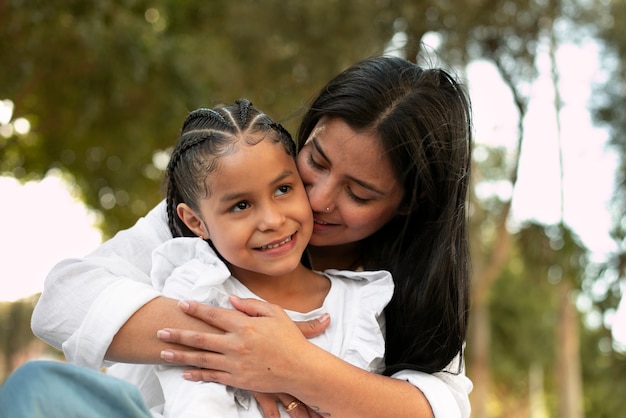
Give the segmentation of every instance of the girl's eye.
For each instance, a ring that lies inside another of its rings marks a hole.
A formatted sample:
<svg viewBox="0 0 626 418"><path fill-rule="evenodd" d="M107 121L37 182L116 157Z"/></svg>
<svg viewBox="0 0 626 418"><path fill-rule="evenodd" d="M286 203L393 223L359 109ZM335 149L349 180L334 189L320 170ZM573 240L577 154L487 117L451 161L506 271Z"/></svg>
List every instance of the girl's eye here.
<svg viewBox="0 0 626 418"><path fill-rule="evenodd" d="M324 167L316 162L313 158L311 151L309 154L308 152L307 161L308 165L317 170L322 170Z"/></svg>
<svg viewBox="0 0 626 418"><path fill-rule="evenodd" d="M347 192L348 195L351 200L360 205L364 205L366 204L371 200L369 199L365 199L358 196L353 193L351 189L348 189Z"/></svg>
<svg viewBox="0 0 626 418"><path fill-rule="evenodd" d="M231 211L236 212L240 212L246 209L250 206L248 202L242 201L237 203L232 207Z"/></svg>
<svg viewBox="0 0 626 418"><path fill-rule="evenodd" d="M292 189L291 186L287 185L282 185L278 187L275 194L278 196L283 195L287 193Z"/></svg>

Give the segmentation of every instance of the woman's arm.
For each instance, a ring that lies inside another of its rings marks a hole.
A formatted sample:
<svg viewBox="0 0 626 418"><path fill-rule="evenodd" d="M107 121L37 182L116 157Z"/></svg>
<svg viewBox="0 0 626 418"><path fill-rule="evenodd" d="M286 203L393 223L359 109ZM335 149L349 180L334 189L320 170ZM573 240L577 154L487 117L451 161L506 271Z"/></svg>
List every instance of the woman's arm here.
<svg viewBox="0 0 626 418"><path fill-rule="evenodd" d="M96 369L102 367L105 359L111 361L143 363L162 363L159 352L173 345L164 343L155 337L157 330L169 325L200 332L215 332L216 328L181 312L176 300L165 298L153 287L150 277L153 250L172 237L168 227L165 206L163 201L130 228L120 232L84 258L65 260L54 267L47 277L42 295L35 308L32 319L33 333L56 348L62 349L68 361Z"/></svg>
<svg viewBox="0 0 626 418"><path fill-rule="evenodd" d="M164 342L157 338L157 330L174 325L178 328L199 332L222 333L223 331L202 321L184 314L178 307L179 301L163 297L157 297L138 309L119 329L113 338L105 356L106 360L115 362L132 363L149 363L156 364L164 362L160 355L162 350L169 349L189 350L189 347Z"/></svg>
<svg viewBox="0 0 626 418"><path fill-rule="evenodd" d="M62 349L69 361L95 368L101 367L105 353L121 326L137 311L161 294L152 287L149 275L152 250L171 237L166 220L165 206L163 201L130 229L122 231L84 258L65 260L53 268L46 279L43 292L35 308L31 324L35 335L57 348Z"/></svg>
<svg viewBox="0 0 626 418"><path fill-rule="evenodd" d="M153 250L172 237L168 227L165 203L161 202L131 228L120 232L84 258L64 260L53 268L46 279L43 292L34 310L31 325L35 335L58 349L62 349L68 361L88 367L98 369L103 366L104 360L141 363L153 363L162 361L159 355L162 350L174 347L156 338L157 330L167 327L174 327L202 332L215 332L216 328L181 312L175 300L163 297L152 285L150 277ZM306 335L310 337L321 333L326 328L304 323L299 325L303 330L314 329Z"/></svg>
<svg viewBox="0 0 626 418"><path fill-rule="evenodd" d="M184 303L180 305L190 314L199 317L210 323L219 323L226 333L219 335L201 335L192 332L170 329L160 332L161 338L171 342L183 342L212 352L201 352L188 353L176 350L166 350L162 356L169 361L195 365L202 368L186 371L186 379L212 381L260 392L289 393L319 412L342 417L433 417L433 409L441 417L465 417L469 415L455 399L445 382L432 375L421 374L425 377L418 387L426 387L430 392L438 394L437 399L447 399L447 404L430 405L428 399L420 389L404 380L376 375L353 366L310 343L291 325L288 317L279 307L254 300L239 300L233 297L232 304L246 314L234 311L221 311L194 303Z"/></svg>

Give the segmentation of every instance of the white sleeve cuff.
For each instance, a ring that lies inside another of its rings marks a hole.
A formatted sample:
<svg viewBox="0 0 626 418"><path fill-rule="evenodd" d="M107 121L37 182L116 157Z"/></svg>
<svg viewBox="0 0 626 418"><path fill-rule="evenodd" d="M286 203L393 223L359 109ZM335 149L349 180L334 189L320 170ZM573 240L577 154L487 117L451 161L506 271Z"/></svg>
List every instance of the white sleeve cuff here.
<svg viewBox="0 0 626 418"><path fill-rule="evenodd" d="M121 280L111 284L99 295L90 308L80 327L62 346L63 351L68 361L83 366L98 369L111 363L105 363L104 358L113 338L130 317L140 308L151 300L161 295L158 291L145 283L129 280Z"/></svg>
<svg viewBox="0 0 626 418"><path fill-rule="evenodd" d="M417 388L424 394L430 405L435 418L469 418L471 410L469 402L469 393L472 388L471 381L464 375L450 375L451 380L447 378L449 373L441 372L434 375L410 370L403 370L393 375L394 378L407 381Z"/></svg>

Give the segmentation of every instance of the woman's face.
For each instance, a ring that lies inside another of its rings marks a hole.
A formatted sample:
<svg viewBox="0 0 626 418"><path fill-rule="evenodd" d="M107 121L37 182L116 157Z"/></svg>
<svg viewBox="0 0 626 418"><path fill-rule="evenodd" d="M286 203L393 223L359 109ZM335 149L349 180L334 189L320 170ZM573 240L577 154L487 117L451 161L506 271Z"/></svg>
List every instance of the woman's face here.
<svg viewBox="0 0 626 418"><path fill-rule="evenodd" d="M334 246L357 242L373 234L397 214L404 195L404 189L397 179L390 160L385 156L376 136L370 133L360 133L355 131L341 118L325 118L319 121L299 153L297 161L298 169L304 183L314 215L314 226L310 244L314 246Z"/></svg>

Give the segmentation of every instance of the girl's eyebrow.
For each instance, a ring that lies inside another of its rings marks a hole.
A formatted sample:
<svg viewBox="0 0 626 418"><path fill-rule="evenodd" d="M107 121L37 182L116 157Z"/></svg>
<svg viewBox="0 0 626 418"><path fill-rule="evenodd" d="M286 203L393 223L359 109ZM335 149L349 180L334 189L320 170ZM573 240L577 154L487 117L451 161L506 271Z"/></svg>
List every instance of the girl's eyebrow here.
<svg viewBox="0 0 626 418"><path fill-rule="evenodd" d="M270 183L276 185L277 184L281 182L285 179L295 174L299 177L299 174L289 169L285 169Z"/></svg>
<svg viewBox="0 0 626 418"><path fill-rule="evenodd" d="M246 197L250 193L246 191L247 192L236 192L228 193L224 195L220 198L220 202L228 202L241 199ZM279 183L288 177L294 174L293 170L286 169L280 173L271 183L272 185Z"/></svg>
<svg viewBox="0 0 626 418"><path fill-rule="evenodd" d="M358 184L362 187L371 191L384 197L385 193L370 183L360 179L351 176L347 176L349 180L350 180ZM313 147L317 153L319 153L322 158L327 161L328 164L332 166L332 163L322 149L319 143L314 136L311 141Z"/></svg>

